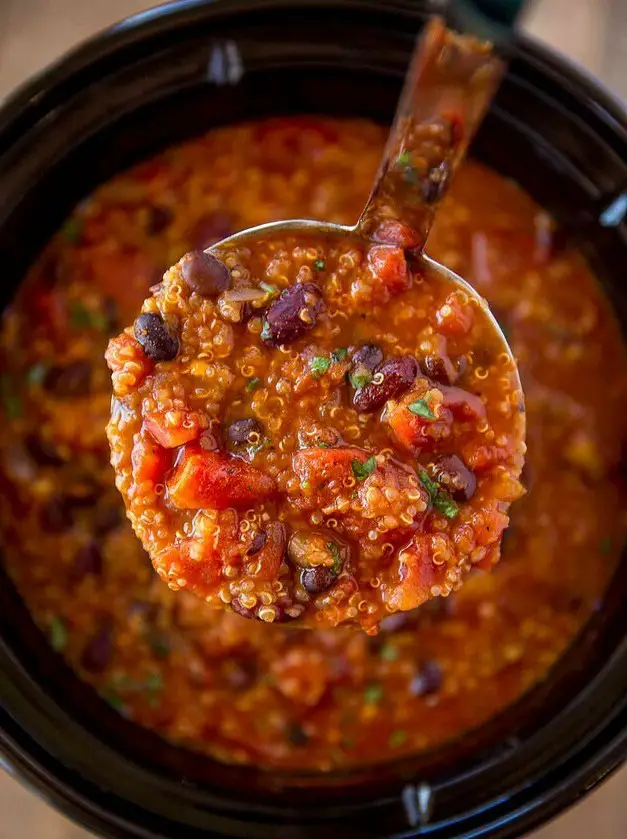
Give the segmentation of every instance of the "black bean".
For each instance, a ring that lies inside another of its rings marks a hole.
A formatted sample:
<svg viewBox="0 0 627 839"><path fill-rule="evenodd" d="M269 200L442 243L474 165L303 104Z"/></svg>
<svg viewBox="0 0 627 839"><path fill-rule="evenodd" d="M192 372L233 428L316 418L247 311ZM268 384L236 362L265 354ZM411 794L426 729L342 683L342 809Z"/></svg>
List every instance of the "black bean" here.
<svg viewBox="0 0 627 839"><path fill-rule="evenodd" d="M220 448L220 440L217 434L212 429L207 429L200 434L199 441L200 447L207 451L214 451Z"/></svg>
<svg viewBox="0 0 627 839"><path fill-rule="evenodd" d="M224 214L219 212L214 212L202 216L198 219L189 232L189 240L193 249L203 250L229 236L234 232L235 226L233 220Z"/></svg>
<svg viewBox="0 0 627 839"><path fill-rule="evenodd" d="M96 509L93 524L93 530L95 534L103 536L115 529L121 524L123 516L123 510L120 504L101 504Z"/></svg>
<svg viewBox="0 0 627 839"><path fill-rule="evenodd" d="M337 573L329 566L318 565L310 568L302 569L300 577L300 581L304 588L311 594L318 594L329 589L333 585L337 578Z"/></svg>
<svg viewBox="0 0 627 839"><path fill-rule="evenodd" d="M230 688L236 691L243 691L248 689L254 685L257 680L259 673L258 665L255 659L250 657L237 657L230 656L223 664L220 669L220 675L223 682Z"/></svg>
<svg viewBox="0 0 627 839"><path fill-rule="evenodd" d="M413 383L420 371L416 360L410 356L397 356L388 359L378 366L374 373L374 379L356 391L353 398L353 403L359 411L373 411L382 407L388 399L396 398L406 391ZM381 378L380 382L376 381Z"/></svg>
<svg viewBox="0 0 627 839"><path fill-rule="evenodd" d="M451 169L450 165L446 160L430 169L421 184L423 199L428 204L434 204L442 197L447 188L450 179Z"/></svg>
<svg viewBox="0 0 627 839"><path fill-rule="evenodd" d="M261 337L265 344L276 346L294 341L315 325L318 316L324 305L320 289L314 283L298 283L282 292L279 298L273 302L267 311L264 319Z"/></svg>
<svg viewBox="0 0 627 839"><path fill-rule="evenodd" d="M476 489L476 478L471 471L457 455L437 455L432 457L426 468L427 473L442 486L456 501L468 501L473 495Z"/></svg>
<svg viewBox="0 0 627 839"><path fill-rule="evenodd" d="M41 466L47 465L52 466L60 466L65 462L54 444L36 434L31 434L26 437L25 444L28 453L35 463Z"/></svg>
<svg viewBox="0 0 627 839"><path fill-rule="evenodd" d="M179 342L177 337L171 334L160 315L155 313L143 313L136 320L134 324L134 333L135 337L142 347L147 357L155 361L172 361L176 356L179 349Z"/></svg>
<svg viewBox="0 0 627 839"><path fill-rule="evenodd" d="M305 746L309 741L309 737L299 722L292 722L287 725L286 732L286 738L292 745L298 747Z"/></svg>
<svg viewBox="0 0 627 839"><path fill-rule="evenodd" d="M257 554L264 546L267 540L267 533L264 531L257 531L254 536L250 546L245 554L248 556L253 556Z"/></svg>
<svg viewBox="0 0 627 839"><path fill-rule="evenodd" d="M73 511L65 496L61 495L53 495L46 501L41 510L40 515L40 520L43 530L50 533L59 533L70 529L74 522L74 518Z"/></svg>
<svg viewBox="0 0 627 839"><path fill-rule="evenodd" d="M59 397L75 397L88 395L91 389L92 365L87 361L78 361L65 366L54 366L49 369L44 377L43 384L44 389L53 395Z"/></svg>
<svg viewBox="0 0 627 839"><path fill-rule="evenodd" d="M356 351L352 358L352 368L358 367L362 367L369 372L373 372L378 365L383 361L383 353L377 346L370 344L366 344Z"/></svg>
<svg viewBox="0 0 627 839"><path fill-rule="evenodd" d="M231 443L238 444L245 444L249 442L251 434L257 434L261 438L264 432L263 426L256 419L250 418L233 421L227 426L227 438Z"/></svg>
<svg viewBox="0 0 627 839"><path fill-rule="evenodd" d="M88 575L99 576L102 574L103 566L103 557L97 542L91 541L80 548L76 554L73 561L71 574L72 578L75 582L80 582Z"/></svg>
<svg viewBox="0 0 627 839"><path fill-rule="evenodd" d="M432 660L427 660L421 664L418 671L410 682L409 691L412 696L427 696L432 695L438 692L442 686L443 680L443 673L439 664Z"/></svg>
<svg viewBox="0 0 627 839"><path fill-rule="evenodd" d="M454 385L459 377L459 373L458 369L448 356L427 355L422 362L422 366L427 376L431 379L441 384Z"/></svg>
<svg viewBox="0 0 627 839"><path fill-rule="evenodd" d="M195 292L204 297L214 297L229 288L231 281L229 270L225 264L212 255L199 250L187 253L181 260L181 272L184 281L191 291Z"/></svg>
<svg viewBox="0 0 627 839"><path fill-rule="evenodd" d="M105 623L98 629L85 646L82 652L80 662L82 667L90 673L101 673L106 669L111 660L113 652L113 644L112 629L110 623Z"/></svg>
<svg viewBox="0 0 627 839"><path fill-rule="evenodd" d="M174 215L171 210L166 207L151 204L148 208L148 212L146 226L146 231L149 236L156 236L165 231L173 221Z"/></svg>

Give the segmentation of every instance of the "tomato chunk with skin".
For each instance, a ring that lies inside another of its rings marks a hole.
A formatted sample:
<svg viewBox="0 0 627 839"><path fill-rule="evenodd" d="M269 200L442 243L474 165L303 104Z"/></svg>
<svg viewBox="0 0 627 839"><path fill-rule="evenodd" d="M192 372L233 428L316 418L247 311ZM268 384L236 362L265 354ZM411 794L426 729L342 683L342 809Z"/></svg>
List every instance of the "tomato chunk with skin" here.
<svg viewBox="0 0 627 839"><path fill-rule="evenodd" d="M319 490L334 481L342 481L346 475L352 473L353 461L363 464L369 458L369 453L357 447L344 447L330 448L312 447L297 452L293 457L292 462L294 471L302 482L306 482L312 490Z"/></svg>
<svg viewBox="0 0 627 839"><path fill-rule="evenodd" d="M429 394L423 390L410 392L405 396L388 411L386 418L395 440L405 449L416 454L422 451L431 451L435 450L448 441L451 435L453 426L453 413L441 402L429 402L425 397ZM418 401L425 404L425 413L432 413L432 418L415 413L409 407Z"/></svg>
<svg viewBox="0 0 627 839"><path fill-rule="evenodd" d="M441 386L441 391L443 396L442 405L449 409L456 419L467 420L474 420L485 419L486 415L486 410L482 401L478 396L458 387L452 386Z"/></svg>
<svg viewBox="0 0 627 839"><path fill-rule="evenodd" d="M161 446L168 449L175 448L197 439L206 424L202 415L197 412L192 412L180 410L169 411L150 414L144 418L143 426Z"/></svg>
<svg viewBox="0 0 627 839"><path fill-rule="evenodd" d="M436 321L443 334L450 336L463 336L468 334L472 328L474 321L474 313L472 308L469 303L463 304L460 300L458 294L454 293L448 296L443 305L436 311Z"/></svg>
<svg viewBox="0 0 627 839"><path fill-rule="evenodd" d="M381 281L388 291L394 294L403 291L409 287L411 280L404 252L401 248L388 245L375 245L368 251L368 263L375 276Z"/></svg>
<svg viewBox="0 0 627 839"><path fill-rule="evenodd" d="M136 435L131 457L132 469L134 479L138 484L147 481L158 483L162 481L171 464L171 455L149 435L143 431Z"/></svg>
<svg viewBox="0 0 627 839"><path fill-rule="evenodd" d="M168 483L169 498L172 504L181 509L225 509L232 506L239 507L255 503L272 495L275 490L274 479L242 460L216 451L199 451L196 447L185 451Z"/></svg>
<svg viewBox="0 0 627 839"><path fill-rule="evenodd" d="M410 545L399 553L399 582L389 584L386 594L387 605L393 611L408 611L421 605L432 597L432 588L444 582L446 571L446 566L438 566L433 561L429 535L419 534L412 541Z"/></svg>

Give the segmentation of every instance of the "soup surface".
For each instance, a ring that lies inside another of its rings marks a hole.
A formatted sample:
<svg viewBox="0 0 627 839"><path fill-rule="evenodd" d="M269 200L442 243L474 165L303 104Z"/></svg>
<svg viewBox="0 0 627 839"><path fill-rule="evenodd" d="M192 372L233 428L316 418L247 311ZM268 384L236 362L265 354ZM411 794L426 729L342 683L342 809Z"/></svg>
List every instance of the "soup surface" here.
<svg viewBox="0 0 627 839"><path fill-rule="evenodd" d="M368 193L384 143L386 130L365 122L292 117L221 129L168 151L103 185L78 207L40 257L3 323L0 392L5 421L0 425L1 535L8 570L53 648L120 713L170 739L226 760L268 767L329 769L389 759L435 746L492 717L544 676L597 606L617 560L625 529L619 480L627 366L618 328L595 280L580 255L555 248L550 219L519 187L476 163L467 162L445 201L429 243L430 254L461 274L489 299L519 360L527 406L526 496L514 506L500 564L491 573L475 572L460 592L387 619L376 638L349 629L313 630L269 626L209 609L190 593L170 590L157 579L127 520L115 487L104 430L110 411L110 380L103 357L108 338L132 321L150 286L186 251L204 247L238 229L271 220L307 216L353 223Z"/></svg>

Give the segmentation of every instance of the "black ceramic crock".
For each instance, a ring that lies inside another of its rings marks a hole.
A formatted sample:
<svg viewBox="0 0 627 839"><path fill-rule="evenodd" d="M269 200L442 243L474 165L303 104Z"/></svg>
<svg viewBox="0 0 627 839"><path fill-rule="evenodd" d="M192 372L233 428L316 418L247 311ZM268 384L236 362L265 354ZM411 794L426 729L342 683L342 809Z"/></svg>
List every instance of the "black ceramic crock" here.
<svg viewBox="0 0 627 839"><path fill-rule="evenodd" d="M224 766L170 745L124 720L111 710L50 651L8 579L0 573L0 745L6 766L62 810L89 827L111 837L329 837L506 837L523 834L573 802L619 765L627 752L627 640L620 610L626 563L622 564L598 613L544 683L488 725L447 748L412 760L333 775L289 775ZM1 305L7 303L39 249L77 200L115 172L168 145L218 124L282 113L325 113L366 116L386 123L390 118L424 5L387 0L187 2L183 0L137 16L97 36L17 92L0 110L0 251L2 255ZM593 80L541 48L525 41L518 46L505 83L472 152L525 187L559 219L587 252L623 323L627 324L625 224L599 212L627 188L627 118Z"/></svg>

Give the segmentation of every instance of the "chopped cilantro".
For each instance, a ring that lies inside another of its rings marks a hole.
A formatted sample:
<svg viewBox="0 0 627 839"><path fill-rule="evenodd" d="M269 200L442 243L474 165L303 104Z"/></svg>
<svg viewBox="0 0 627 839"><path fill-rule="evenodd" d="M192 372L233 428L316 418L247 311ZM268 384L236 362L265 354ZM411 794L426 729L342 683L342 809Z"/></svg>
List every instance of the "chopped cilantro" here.
<svg viewBox="0 0 627 839"><path fill-rule="evenodd" d="M267 438L254 445L249 446L248 450L252 457L260 451L266 448L272 448L273 446L272 440L269 438Z"/></svg>
<svg viewBox="0 0 627 839"><path fill-rule="evenodd" d="M301 484L301 487L306 490L310 489L311 485L309 481L308 480L304 480Z"/></svg>
<svg viewBox="0 0 627 839"><path fill-rule="evenodd" d="M455 518L459 511L458 506L446 491L442 489L438 483L432 479L424 469L418 469L418 476L429 496L430 503L445 516L450 519Z"/></svg>
<svg viewBox="0 0 627 839"><path fill-rule="evenodd" d="M160 672L153 672L148 675L145 681L145 686L147 690L155 692L156 691L161 691L163 688L163 678Z"/></svg>
<svg viewBox="0 0 627 839"><path fill-rule="evenodd" d="M404 149L397 159L397 166L401 171L403 180L408 183L416 186L419 182L418 172L412 162L411 154L408 149Z"/></svg>
<svg viewBox="0 0 627 839"><path fill-rule="evenodd" d="M37 386L41 385L49 368L47 364L40 362L34 364L27 370L26 377L27 383L32 386Z"/></svg>
<svg viewBox="0 0 627 839"><path fill-rule="evenodd" d="M329 444L324 441L320 440L315 444L320 448L324 448L326 449L331 447Z"/></svg>
<svg viewBox="0 0 627 839"><path fill-rule="evenodd" d="M373 378L372 373L365 368L357 368L356 371L349 373L349 382L354 389L358 390L370 382Z"/></svg>
<svg viewBox="0 0 627 839"><path fill-rule="evenodd" d="M70 216L64 223L61 229L61 234L69 243L74 244L78 242L81 237L83 228L83 221L79 218L75 216Z"/></svg>
<svg viewBox="0 0 627 839"><path fill-rule="evenodd" d="M313 264L314 268L319 271L321 271L325 269L325 261L321 259L317 259Z"/></svg>
<svg viewBox="0 0 627 839"><path fill-rule="evenodd" d="M376 470L376 460L373 454L362 464L356 459L352 461L352 470L355 477L359 480L364 480Z"/></svg>
<svg viewBox="0 0 627 839"><path fill-rule="evenodd" d="M411 158L410 153L408 149L404 149L398 157L396 162L402 166L406 166L411 164Z"/></svg>
<svg viewBox="0 0 627 839"><path fill-rule="evenodd" d="M599 547L601 554L606 555L611 554L613 546L612 540L610 536L605 536L600 540Z"/></svg>
<svg viewBox="0 0 627 839"><path fill-rule="evenodd" d="M331 353L332 360L336 363L346 358L348 354L347 348L341 347Z"/></svg>
<svg viewBox="0 0 627 839"><path fill-rule="evenodd" d="M327 542L327 547L333 557L334 563L333 561L332 570L335 575L339 574L342 566L342 559L341 554L339 548L337 544L331 541Z"/></svg>
<svg viewBox="0 0 627 839"><path fill-rule="evenodd" d="M310 366L312 376L319 378L327 372L332 361L328 358L323 356L316 356L311 359Z"/></svg>
<svg viewBox="0 0 627 839"><path fill-rule="evenodd" d="M250 392L257 390L262 384L262 380L258 377L252 377L248 382L246 386L246 390Z"/></svg>
<svg viewBox="0 0 627 839"><path fill-rule="evenodd" d="M434 506L447 518L452 519L456 517L459 511L459 507L455 501L442 490L436 497L433 502Z"/></svg>
<svg viewBox="0 0 627 839"><path fill-rule="evenodd" d="M55 652L62 652L67 645L68 637L67 628L64 619L56 616L54 616L50 624L49 631L49 636L50 644Z"/></svg>
<svg viewBox="0 0 627 839"><path fill-rule="evenodd" d="M265 291L270 297L275 297L278 293L278 289L274 285L262 281L260 284L261 289Z"/></svg>
<svg viewBox="0 0 627 839"><path fill-rule="evenodd" d="M383 696L383 688L381 684L376 682L371 682L365 686L364 693L363 692L364 700L367 704L376 704L380 702Z"/></svg>
<svg viewBox="0 0 627 839"><path fill-rule="evenodd" d="M403 745L407 740L407 731L399 729L392 732L389 738L388 742L391 747L399 747Z"/></svg>
<svg viewBox="0 0 627 839"><path fill-rule="evenodd" d="M118 694L111 690L107 690L102 696L105 701L115 710L119 713L123 713L126 709L125 703L122 699Z"/></svg>
<svg viewBox="0 0 627 839"><path fill-rule="evenodd" d="M417 399L407 407L409 411L416 415L429 420L435 419L435 415L432 410L424 399Z"/></svg>
<svg viewBox="0 0 627 839"><path fill-rule="evenodd" d="M272 338L272 331L270 325L267 320L264 320L260 336L264 340L268 340Z"/></svg>
<svg viewBox="0 0 627 839"><path fill-rule="evenodd" d="M71 327L75 329L93 328L102 331L107 331L109 327L109 323L107 318L99 312L91 312L79 301L71 301L69 304L69 317Z"/></svg>
<svg viewBox="0 0 627 839"><path fill-rule="evenodd" d="M399 656L399 652L398 648L394 645L388 643L383 645L380 650L379 653L380 658L386 661L392 662L397 660Z"/></svg>
<svg viewBox="0 0 627 839"><path fill-rule="evenodd" d="M171 651L170 639L164 633L154 632L149 635L147 640L152 651L157 658L162 659L167 658Z"/></svg>

